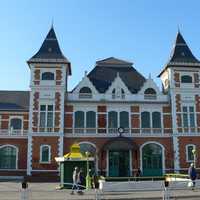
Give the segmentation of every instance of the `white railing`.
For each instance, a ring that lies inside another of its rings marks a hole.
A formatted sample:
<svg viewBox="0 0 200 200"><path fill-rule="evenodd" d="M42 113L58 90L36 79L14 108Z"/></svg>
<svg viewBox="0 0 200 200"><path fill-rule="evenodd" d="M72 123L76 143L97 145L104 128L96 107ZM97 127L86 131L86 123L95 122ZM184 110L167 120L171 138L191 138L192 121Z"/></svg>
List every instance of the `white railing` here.
<svg viewBox="0 0 200 200"><path fill-rule="evenodd" d="M118 128L65 128L65 131L64 131L66 135L69 134L92 134L105 134L109 135L110 134L114 134L119 135ZM154 134L163 134L164 132L165 131L161 128L144 128L138 129L124 128L124 132L120 134L122 135L125 134L147 134L145 135Z"/></svg>
<svg viewBox="0 0 200 200"><path fill-rule="evenodd" d="M0 136L25 136L29 133L28 132L27 130L21 130L23 129L18 130L8 129L0 129Z"/></svg>

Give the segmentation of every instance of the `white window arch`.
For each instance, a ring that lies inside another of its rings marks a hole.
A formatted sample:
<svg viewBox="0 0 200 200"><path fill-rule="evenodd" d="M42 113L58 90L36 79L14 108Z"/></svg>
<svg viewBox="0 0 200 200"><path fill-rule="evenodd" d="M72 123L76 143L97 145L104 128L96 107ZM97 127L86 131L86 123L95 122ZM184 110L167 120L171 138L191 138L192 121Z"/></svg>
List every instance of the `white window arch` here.
<svg viewBox="0 0 200 200"><path fill-rule="evenodd" d="M193 144L187 144L186 147L185 151L186 149L186 162L194 162L194 155L192 151L193 150L197 149L195 148L197 147Z"/></svg>
<svg viewBox="0 0 200 200"><path fill-rule="evenodd" d="M46 145L44 144L40 146L40 163L50 163L51 161L51 146L50 145Z"/></svg>
<svg viewBox="0 0 200 200"><path fill-rule="evenodd" d="M9 120L9 126L11 130L22 130L23 128L23 117L21 116L11 116Z"/></svg>
<svg viewBox="0 0 200 200"><path fill-rule="evenodd" d="M145 147L147 145L152 144L159 145L157 146L161 147L162 151L162 163L163 175L165 172L165 147L161 144L159 142L153 141L150 141L146 142L140 146L140 166L141 172L143 168L143 164L142 159L143 161L142 157L142 153L143 147Z"/></svg>
<svg viewBox="0 0 200 200"><path fill-rule="evenodd" d="M0 146L0 169L17 169L18 167L18 147L15 147L17 146L6 144L8 145L4 145Z"/></svg>

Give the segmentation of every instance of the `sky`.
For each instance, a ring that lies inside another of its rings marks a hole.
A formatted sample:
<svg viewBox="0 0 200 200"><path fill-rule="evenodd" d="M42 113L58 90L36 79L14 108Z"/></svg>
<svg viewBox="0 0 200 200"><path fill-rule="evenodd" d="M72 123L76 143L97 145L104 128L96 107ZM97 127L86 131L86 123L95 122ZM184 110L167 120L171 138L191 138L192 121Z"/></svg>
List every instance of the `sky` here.
<svg viewBox="0 0 200 200"><path fill-rule="evenodd" d="M136 69L146 77L150 74L157 84L160 85L160 81L157 76L168 60L177 34L178 27L195 56L200 59L200 1L196 0L167 0L163 1L159 0L33 0L9 0L0 2L0 90L29 90L30 80L30 71L26 61L38 51L50 28L53 21L55 31L61 48L64 55L70 60L72 67L72 75L69 79L68 91L74 88L81 80L84 75L85 71L89 72L95 65L96 61L112 56L118 58L133 62Z"/></svg>

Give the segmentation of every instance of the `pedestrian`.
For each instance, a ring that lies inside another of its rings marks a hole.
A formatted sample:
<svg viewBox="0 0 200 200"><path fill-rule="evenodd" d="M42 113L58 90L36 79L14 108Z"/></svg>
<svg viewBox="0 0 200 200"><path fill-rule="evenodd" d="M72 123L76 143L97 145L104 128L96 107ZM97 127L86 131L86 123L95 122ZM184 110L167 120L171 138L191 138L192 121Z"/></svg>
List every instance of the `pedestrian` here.
<svg viewBox="0 0 200 200"><path fill-rule="evenodd" d="M79 191L78 189L78 194L83 194L84 184L85 178L83 173L83 169L81 168L78 173L78 185Z"/></svg>
<svg viewBox="0 0 200 200"><path fill-rule="evenodd" d="M191 179L192 185L192 189L194 189L195 185L195 181L197 177L197 173L193 163L192 162L188 170L188 174L190 179Z"/></svg>
<svg viewBox="0 0 200 200"><path fill-rule="evenodd" d="M73 181L72 189L71 194L73 195L74 194L74 190L78 190L77 191L79 190L78 183L78 176L79 170L78 172L78 167L75 167L73 173L72 177Z"/></svg>
<svg viewBox="0 0 200 200"><path fill-rule="evenodd" d="M140 179L138 178L142 176L142 173L139 167L136 172L136 181L137 181Z"/></svg>

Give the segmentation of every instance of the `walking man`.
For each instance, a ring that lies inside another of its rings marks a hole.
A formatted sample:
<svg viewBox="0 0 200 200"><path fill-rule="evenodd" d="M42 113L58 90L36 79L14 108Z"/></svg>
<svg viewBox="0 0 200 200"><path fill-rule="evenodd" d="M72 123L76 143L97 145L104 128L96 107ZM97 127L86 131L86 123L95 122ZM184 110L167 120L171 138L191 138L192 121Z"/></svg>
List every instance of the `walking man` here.
<svg viewBox="0 0 200 200"><path fill-rule="evenodd" d="M77 191L79 190L78 183L78 167L75 167L73 173L73 177L72 175L73 182L71 194L73 195L74 194L74 190L78 190Z"/></svg>
<svg viewBox="0 0 200 200"><path fill-rule="evenodd" d="M196 170L193 163L192 162L188 170L188 174L193 184L192 187L193 190L195 186L195 182L197 175Z"/></svg>

